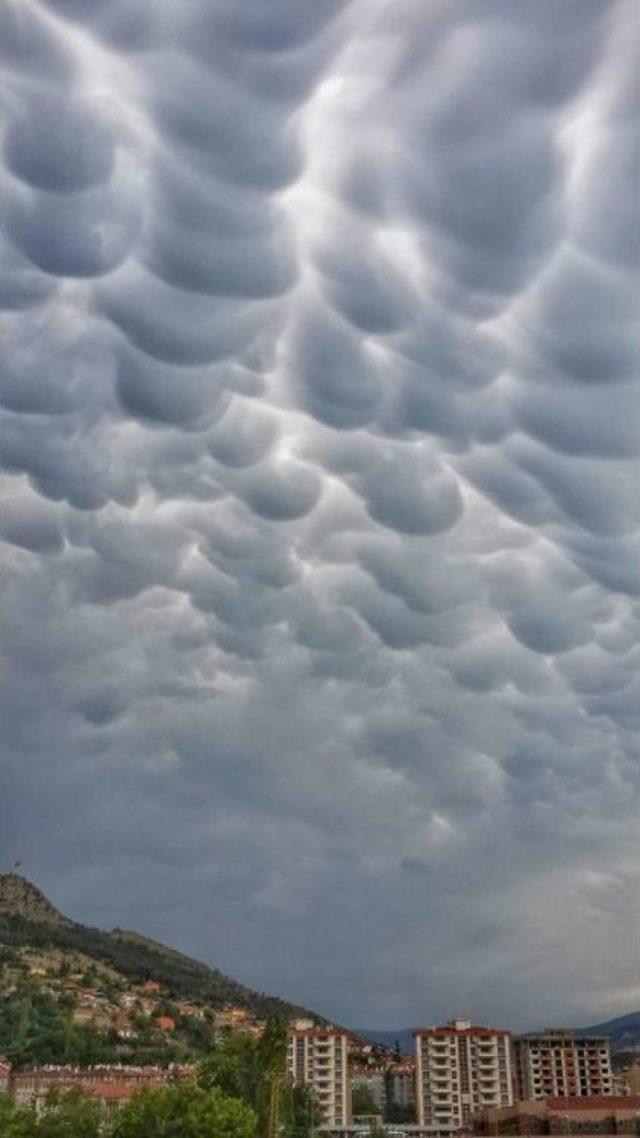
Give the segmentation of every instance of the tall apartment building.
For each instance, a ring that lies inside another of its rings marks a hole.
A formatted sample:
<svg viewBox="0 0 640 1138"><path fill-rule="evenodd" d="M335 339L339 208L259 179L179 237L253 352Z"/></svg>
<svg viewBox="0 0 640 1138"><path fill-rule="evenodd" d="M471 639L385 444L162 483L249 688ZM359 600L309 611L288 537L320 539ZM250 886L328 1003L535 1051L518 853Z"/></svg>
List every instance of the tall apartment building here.
<svg viewBox="0 0 640 1138"><path fill-rule="evenodd" d="M491 1106L511 1105L513 1101L512 1077L509 1032L473 1025L468 1020L456 1019L443 1026L415 1032L417 1117L419 1125L433 1127L446 1133L463 1127L473 1113Z"/></svg>
<svg viewBox="0 0 640 1138"><path fill-rule="evenodd" d="M607 1037L584 1036L565 1029L551 1029L543 1032L524 1035L515 1040L514 1047L516 1083L518 1098L522 1100L568 1097L611 1096L614 1091L613 1074L611 1065L610 1042Z"/></svg>
<svg viewBox="0 0 640 1138"><path fill-rule="evenodd" d="M288 1047L288 1074L295 1083L304 1083L311 1086L319 1102L322 1112L324 1125L337 1128L349 1126L351 1118L351 1095L348 1058L348 1037L346 1032L334 1028L293 1030L290 1036Z"/></svg>

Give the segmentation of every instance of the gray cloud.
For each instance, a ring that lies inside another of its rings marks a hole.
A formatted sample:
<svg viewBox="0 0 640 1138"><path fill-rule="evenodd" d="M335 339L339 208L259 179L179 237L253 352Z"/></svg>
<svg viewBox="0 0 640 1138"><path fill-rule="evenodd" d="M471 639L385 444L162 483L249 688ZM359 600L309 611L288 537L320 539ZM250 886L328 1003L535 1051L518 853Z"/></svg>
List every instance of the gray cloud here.
<svg viewBox="0 0 640 1138"><path fill-rule="evenodd" d="M639 999L628 968L635 846L638 513L633 488L637 435L632 408L637 352L633 307L634 80L630 6L601 0L319 3L149 0L12 0L0 15L9 89L1 155L6 184L3 425L8 787L7 849L71 914L99 924L128 924L201 956L248 983L305 1002L345 1022L385 1026L464 1012L517 1026L625 1012Z"/></svg>

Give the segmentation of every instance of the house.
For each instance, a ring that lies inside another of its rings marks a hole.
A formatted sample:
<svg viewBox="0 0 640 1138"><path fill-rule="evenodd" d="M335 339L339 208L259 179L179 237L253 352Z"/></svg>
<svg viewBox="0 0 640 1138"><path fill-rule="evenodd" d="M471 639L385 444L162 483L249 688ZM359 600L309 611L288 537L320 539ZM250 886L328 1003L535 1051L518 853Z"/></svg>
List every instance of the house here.
<svg viewBox="0 0 640 1138"><path fill-rule="evenodd" d="M177 1004L180 1015L186 1018L191 1018L201 1020L205 1020L205 1012L203 1008L187 1002L181 1002Z"/></svg>
<svg viewBox="0 0 640 1138"><path fill-rule="evenodd" d="M12 1066L4 1057L0 1056L0 1093L7 1093L9 1090Z"/></svg>
<svg viewBox="0 0 640 1138"><path fill-rule="evenodd" d="M100 1030L108 1030L111 1025L111 1017L105 1008L101 1008L92 1006L82 1007L83 1006L74 1008L71 1014L72 1022L79 1025L90 1025Z"/></svg>
<svg viewBox="0 0 640 1138"><path fill-rule="evenodd" d="M138 1033L131 1024L126 1016L119 1015L114 1021L112 1025L119 1039L124 1041L138 1038Z"/></svg>
<svg viewBox="0 0 640 1138"><path fill-rule="evenodd" d="M160 1030L164 1032L173 1032L175 1029L175 1022L173 1018L169 1016L158 1016L154 1021L155 1026Z"/></svg>
<svg viewBox="0 0 640 1138"><path fill-rule="evenodd" d="M225 1006L220 1010L216 1016L216 1027L228 1027L233 1030L243 1026L251 1022L252 1018L249 1012L245 1008L234 1006Z"/></svg>

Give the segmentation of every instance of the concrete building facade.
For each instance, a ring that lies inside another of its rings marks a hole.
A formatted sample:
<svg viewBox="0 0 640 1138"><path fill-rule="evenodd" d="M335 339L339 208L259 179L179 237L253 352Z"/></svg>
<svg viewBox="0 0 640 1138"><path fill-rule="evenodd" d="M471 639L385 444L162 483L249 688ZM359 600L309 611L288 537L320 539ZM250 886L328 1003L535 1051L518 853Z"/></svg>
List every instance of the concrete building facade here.
<svg viewBox="0 0 640 1138"><path fill-rule="evenodd" d="M456 1019L445 1025L415 1032L417 1121L419 1125L437 1128L440 1133L452 1132L465 1127L473 1114L488 1107L509 1105L514 1101L509 1033L498 1029L474 1026L468 1020Z"/></svg>
<svg viewBox="0 0 640 1138"><path fill-rule="evenodd" d="M514 1042L515 1070L517 1097L521 1100L573 1097L610 1096L615 1092L611 1062L610 1041L606 1036L584 1036L566 1029L550 1029L544 1032L520 1036Z"/></svg>
<svg viewBox="0 0 640 1138"><path fill-rule="evenodd" d="M47 1065L18 1072L13 1081L13 1092L16 1105L34 1107L38 1112L42 1109L52 1091L60 1093L80 1089L100 1101L108 1114L115 1112L139 1090L145 1087L156 1088L193 1077L196 1068L189 1065L173 1065L167 1068L152 1066L141 1067L113 1065L101 1065L85 1068L66 1066Z"/></svg>
<svg viewBox="0 0 640 1138"><path fill-rule="evenodd" d="M340 1029L308 1029L293 1031L289 1037L287 1063L289 1077L296 1083L308 1084L313 1090L321 1107L324 1125L332 1128L347 1127L351 1120L351 1095L348 1054L348 1034Z"/></svg>
<svg viewBox="0 0 640 1138"><path fill-rule="evenodd" d="M476 1116L473 1121L474 1133L487 1136L514 1135L598 1135L640 1135L640 1098L631 1096L615 1097L609 1096L579 1098L575 1097L540 1099L519 1102L509 1107L490 1108Z"/></svg>

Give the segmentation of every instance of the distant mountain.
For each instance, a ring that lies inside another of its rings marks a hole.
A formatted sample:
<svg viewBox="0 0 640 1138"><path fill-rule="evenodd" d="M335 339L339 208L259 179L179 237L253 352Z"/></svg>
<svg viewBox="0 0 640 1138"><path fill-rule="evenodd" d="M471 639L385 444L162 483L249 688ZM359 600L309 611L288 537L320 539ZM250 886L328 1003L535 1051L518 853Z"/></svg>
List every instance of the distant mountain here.
<svg viewBox="0 0 640 1138"><path fill-rule="evenodd" d="M576 1029L586 1033L609 1036L611 1040L611 1045L613 1053L640 1047L640 1010L585 1028ZM413 1028L403 1028L395 1031L381 1030L358 1029L358 1034L367 1040L380 1043L389 1048L394 1048L397 1041L403 1054L413 1054L414 1049Z"/></svg>
<svg viewBox="0 0 640 1138"><path fill-rule="evenodd" d="M611 1045L614 1052L634 1049L640 1047L640 1010L582 1029L588 1033L607 1035L611 1040Z"/></svg>
<svg viewBox="0 0 640 1138"><path fill-rule="evenodd" d="M149 980L157 981L175 998L200 1001L213 1009L229 1004L245 1008L261 1020L275 1014L286 1020L300 1017L310 1018L317 1022L325 1022L321 1016L284 1000L257 992L188 956L136 933L117 929L107 932L79 924L63 916L33 884L16 874L0 875L0 949L55 949L71 955L79 954L113 970L132 983L139 984Z"/></svg>

